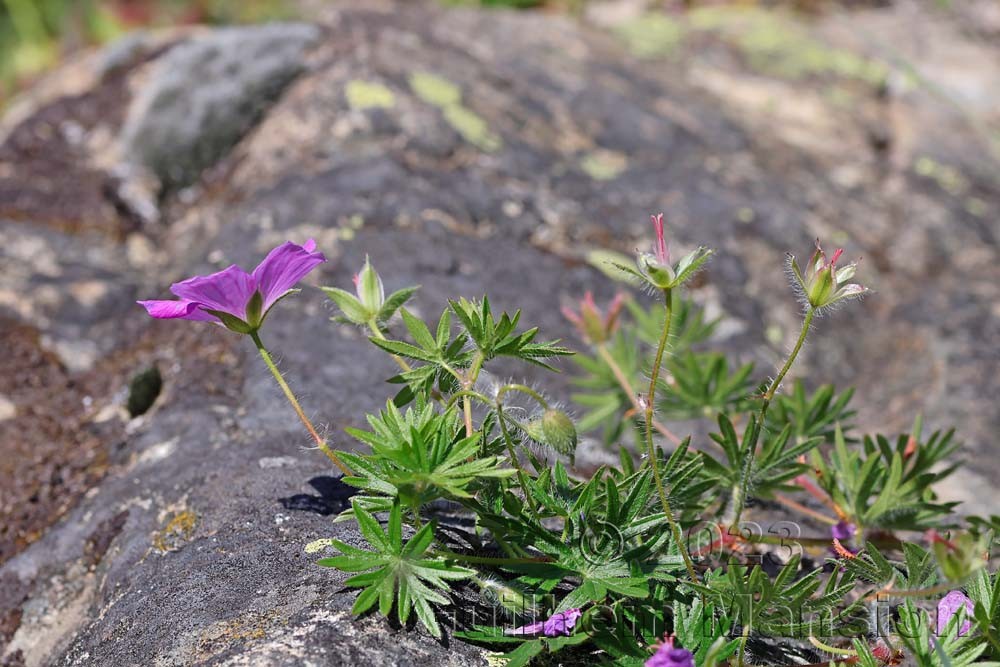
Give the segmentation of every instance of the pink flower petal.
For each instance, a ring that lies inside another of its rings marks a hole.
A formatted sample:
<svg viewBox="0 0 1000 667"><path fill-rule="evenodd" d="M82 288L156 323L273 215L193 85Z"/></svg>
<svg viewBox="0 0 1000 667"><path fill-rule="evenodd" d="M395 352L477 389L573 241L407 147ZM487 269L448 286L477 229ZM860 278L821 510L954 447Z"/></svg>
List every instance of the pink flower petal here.
<svg viewBox="0 0 1000 667"><path fill-rule="evenodd" d="M171 286L171 291L181 299L199 303L206 309L223 311L241 319L246 320L246 306L255 290L254 279L245 271L237 265L233 265L221 271L207 276L196 276Z"/></svg>
<svg viewBox="0 0 1000 667"><path fill-rule="evenodd" d="M136 302L145 308L150 316L159 319L182 319L204 321L217 321L217 319L200 309L199 303L181 300L147 300Z"/></svg>
<svg viewBox="0 0 1000 667"><path fill-rule="evenodd" d="M291 242L287 242L273 249L261 263L254 270L252 276L254 284L263 297L263 313L279 298L319 264L327 260L321 252L315 252L316 242L311 239L301 246Z"/></svg>

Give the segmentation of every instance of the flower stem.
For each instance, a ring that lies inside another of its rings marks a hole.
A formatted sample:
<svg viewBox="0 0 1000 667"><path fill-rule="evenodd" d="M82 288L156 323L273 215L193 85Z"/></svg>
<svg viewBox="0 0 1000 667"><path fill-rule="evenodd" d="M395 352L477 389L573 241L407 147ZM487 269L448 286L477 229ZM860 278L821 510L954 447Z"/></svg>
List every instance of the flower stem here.
<svg viewBox="0 0 1000 667"><path fill-rule="evenodd" d="M655 394L664 353L670 330L672 315L670 290L664 290L665 316L662 332L658 345L654 362L644 415L645 421L645 434L648 456L663 509L671 530L672 536L678 548L692 582L698 583L698 578L678 525L674 517L659 469L658 461L653 440L653 416L655 401Z"/></svg>
<svg viewBox="0 0 1000 667"><path fill-rule="evenodd" d="M597 353L609 368L622 389L630 400L636 413L642 413L643 411L629 380L620 366L608 350L606 345L602 343L596 346ZM653 424L654 428L675 445L679 445L682 439L672 432L664 425L654 419Z"/></svg>
<svg viewBox="0 0 1000 667"><path fill-rule="evenodd" d="M544 397L538 392L523 384L507 384L500 388L497 394L497 401L500 402L504 395L510 391L517 391L525 394L535 399L544 411L550 407Z"/></svg>
<svg viewBox="0 0 1000 667"><path fill-rule="evenodd" d="M809 636L808 641L817 648L828 653L833 653L848 657L857 657L858 653L856 650L836 647L826 644L813 636Z"/></svg>
<svg viewBox="0 0 1000 667"><path fill-rule="evenodd" d="M738 528L746 501L747 489L752 471L752 467L758 441L763 430L767 411L774 396L798 355L805 341L815 314L815 309L810 306L807 309L799 336L790 354L764 394L763 399L749 442L743 443L747 450L743 469L740 480L733 491L734 511L734 518L731 525Z"/></svg>
<svg viewBox="0 0 1000 667"><path fill-rule="evenodd" d="M504 415L502 406L498 401L496 409L500 427L503 435L510 459L510 463L515 467L521 487L524 493L525 499L535 520L536 524L541 525L540 518L538 514L538 510L532 498L530 489L528 488L526 475L522 468L516 452L514 448L513 442L506 424L506 419Z"/></svg>
<svg viewBox="0 0 1000 667"><path fill-rule="evenodd" d="M471 390L477 380L484 361L483 353L479 352L475 357L471 366L465 374L464 378L461 382L463 390L467 391ZM472 417L472 408L470 396L466 393L463 397L463 408L466 433L467 437L471 437L474 431Z"/></svg>
<svg viewBox="0 0 1000 667"><path fill-rule="evenodd" d="M808 507L781 493L774 493L775 500L788 507L796 510L821 522L832 525L838 524L838 520Z"/></svg>
<svg viewBox="0 0 1000 667"><path fill-rule="evenodd" d="M256 332L251 332L250 335L261 356L298 416L321 451L347 476L353 475L351 471L340 459L319 434L303 410L289 386L281 374Z"/></svg>
<svg viewBox="0 0 1000 667"><path fill-rule="evenodd" d="M434 550L435 555L468 563L475 564L493 565L497 566L502 565L511 565L541 563L551 562L551 559L546 557L522 558L512 558L485 556L478 556L460 553L444 548L438 548Z"/></svg>
<svg viewBox="0 0 1000 667"><path fill-rule="evenodd" d="M384 334L378 326L374 319L368 321L369 328L372 332L374 337L380 340L387 340ZM403 372L408 372L412 370L412 367L404 360L396 354L391 354L392 359L394 360Z"/></svg>

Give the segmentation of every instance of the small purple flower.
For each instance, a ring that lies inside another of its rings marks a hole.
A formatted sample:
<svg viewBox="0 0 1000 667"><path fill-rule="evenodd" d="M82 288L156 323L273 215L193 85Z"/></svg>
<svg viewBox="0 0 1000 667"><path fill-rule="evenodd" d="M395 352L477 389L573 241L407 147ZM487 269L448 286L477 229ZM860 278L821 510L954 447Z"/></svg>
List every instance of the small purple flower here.
<svg viewBox="0 0 1000 667"><path fill-rule="evenodd" d="M572 608L553 615L546 620L508 630L506 634L516 636L532 636L542 634L549 637L564 636L569 636L582 614L580 608Z"/></svg>
<svg viewBox="0 0 1000 667"><path fill-rule="evenodd" d="M857 529L853 523L843 520L831 527L832 537L842 542L850 541L856 533Z"/></svg>
<svg viewBox="0 0 1000 667"><path fill-rule="evenodd" d="M277 301L291 292L294 285L319 264L327 260L323 254L315 250L317 244L311 239L302 245L287 242L273 249L261 263L250 274L235 264L209 276L196 276L172 285L170 290L180 300L156 300L138 301L152 317L159 319L182 319L213 322L242 333L250 333L259 329L269 310Z"/></svg>
<svg viewBox="0 0 1000 667"><path fill-rule="evenodd" d="M669 637L660 643L657 652L653 655L644 663L645 667L695 667L694 656L689 650L674 646L674 637Z"/></svg>
<svg viewBox="0 0 1000 667"><path fill-rule="evenodd" d="M943 636L949 623L954 616L964 607L966 611L965 619L958 632L958 636L963 636L967 634L971 627L971 623L970 619L974 609L972 600L960 591L955 590L950 592L939 601L937 611L937 632L938 636Z"/></svg>

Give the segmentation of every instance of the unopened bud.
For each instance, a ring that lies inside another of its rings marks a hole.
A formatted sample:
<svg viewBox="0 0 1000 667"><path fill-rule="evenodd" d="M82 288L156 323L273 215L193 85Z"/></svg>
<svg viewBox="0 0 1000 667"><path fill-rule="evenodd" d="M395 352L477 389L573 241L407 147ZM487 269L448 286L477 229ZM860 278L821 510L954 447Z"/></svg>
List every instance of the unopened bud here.
<svg viewBox="0 0 1000 667"><path fill-rule="evenodd" d="M549 408L538 418L529 423L527 427L528 435L534 440L553 449L560 454L572 457L575 453L577 442L577 432L573 422L566 413L555 409Z"/></svg>
<svg viewBox="0 0 1000 667"><path fill-rule="evenodd" d="M484 577L475 579L480 588L481 593L488 603L497 605L512 615L526 615L533 616L538 610L534 600L534 596L527 593L515 584L491 577Z"/></svg>
<svg viewBox="0 0 1000 667"><path fill-rule="evenodd" d="M366 257L365 265L355 279L356 289L359 300L369 314L375 315L381 310L385 300L384 288L381 278L371 265L370 260Z"/></svg>
<svg viewBox="0 0 1000 667"><path fill-rule="evenodd" d="M838 269L836 265L844 250L838 249L829 260L817 241L816 248L803 274L794 257L789 257L789 266L794 285L812 308L824 308L845 299L859 297L868 292L867 287L854 283L847 283L856 273L857 263L853 262Z"/></svg>

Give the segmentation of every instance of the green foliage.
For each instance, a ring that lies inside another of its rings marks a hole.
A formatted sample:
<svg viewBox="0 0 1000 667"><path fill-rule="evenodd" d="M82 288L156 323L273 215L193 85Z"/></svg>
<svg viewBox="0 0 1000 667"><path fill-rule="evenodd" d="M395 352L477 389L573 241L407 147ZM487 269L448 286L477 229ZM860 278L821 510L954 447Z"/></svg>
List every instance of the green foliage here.
<svg viewBox="0 0 1000 667"><path fill-rule="evenodd" d="M850 421L856 413L848 406L855 390L848 389L838 395L833 385L823 385L810 395L806 392L804 384L796 380L790 393L777 395L768 414L768 430L779 431L788 424L792 424L792 432L796 440L821 436L824 442L832 443L836 426L839 424L843 430L850 430Z"/></svg>
<svg viewBox="0 0 1000 667"><path fill-rule="evenodd" d="M726 610L728 618L732 621L768 635L802 637L817 633L817 629L837 618L848 617L853 605L844 605L845 594L853 588L853 581L848 577L842 577L833 572L824 582L818 570L800 571L800 557L795 554L772 581L760 565L750 568L732 561L724 570L716 570L708 574L705 583L695 587L720 609ZM834 615L834 610L841 605L846 606Z"/></svg>
<svg viewBox="0 0 1000 667"><path fill-rule="evenodd" d="M371 343L394 357L401 372L388 380L402 388L380 413L367 416L367 429L347 429L366 451L340 454L353 473L344 480L361 491L336 521L355 521L371 548L365 551L332 539L341 555L320 563L356 574L346 585L360 588L355 613L375 607L405 623L412 610L434 636L443 636L434 608L449 604L448 589L463 578L495 598L503 619L528 622L515 634L496 623L472 624L454 636L501 651L508 665L580 664L643 666L665 636L692 653L698 666L734 665L747 640L842 636L843 660L867 667L883 667L888 651L900 650L921 665L963 665L1000 655L1000 581L985 567L1000 517L970 518L967 531L936 533L948 527L954 504L939 500L933 487L954 471L957 445L951 432L922 436L920 421L897 439L854 433L853 391L794 380L786 394L778 389L796 353L770 382L711 346L719 322L672 287L663 290L661 303L647 307L629 298L625 312L604 318L589 295L580 308L600 318L600 335L585 335L589 349L575 357L574 400L585 412L578 421L526 384L480 381L496 360L516 360L541 373L572 352L557 341L540 341L537 328L520 328L520 311L494 313L488 298L451 300L434 323L427 323L407 307L417 288L402 288L384 298L381 279L367 263L354 293L326 287L346 320L372 332ZM805 527L800 546L776 530L755 531L736 520L762 506L746 500L770 501L824 522L852 524L858 533L822 565L803 557L803 549L827 549L834 544L825 528ZM965 586L974 602L973 631L960 638L954 621L945 637L934 638L925 608L949 588ZM633 272L649 282L687 278L709 255L698 250L673 268L650 256L616 272ZM618 465L576 466L578 435L595 431L617 451ZM580 609L583 614L571 632L547 637L534 614L542 607L555 614ZM693 554L680 531L707 524L720 526L723 538ZM653 414L653 446L646 446L646 399L657 353L665 350ZM872 620L874 595L902 601L898 617ZM427 518L443 502L463 520L446 526ZM885 645L865 636L876 621ZM687 429L709 437L675 437L672 432ZM388 513L388 532L379 527L376 513ZM403 522L411 524L413 536L403 541ZM698 557L689 570L685 557Z"/></svg>
<svg viewBox="0 0 1000 667"><path fill-rule="evenodd" d="M864 527L912 530L921 530L934 526L950 513L957 503L937 502L932 486L953 473L959 464L939 465L958 448L952 440L954 431L943 434L936 432L924 443L918 443L919 433L913 435L913 445L910 435L900 435L894 444L882 435L865 436L861 447L848 447L842 428L835 431L834 446L827 457L813 451L812 463L817 472L819 483L836 504L844 509L852 519ZM914 450L908 454L908 445Z"/></svg>
<svg viewBox="0 0 1000 667"><path fill-rule="evenodd" d="M449 582L466 578L475 573L471 570L453 565L440 558L428 557L427 553L434 540L434 523L426 524L404 543L402 536L402 514L399 504L395 503L390 511L387 530L383 531L375 517L356 503L353 509L360 531L373 550L363 550L331 538L331 544L341 552L340 556L320 560L317 564L349 572L362 572L344 582L347 586L364 588L352 608L353 613L362 614L378 602L380 613L387 618L395 605L398 620L405 625L413 609L426 629L436 638L442 635L431 604L446 604L450 601L440 591L449 591Z"/></svg>
<svg viewBox="0 0 1000 667"><path fill-rule="evenodd" d="M818 439L810 439L797 443L790 442L791 427L787 426L778 434L764 434L762 444L757 436L756 417L751 416L742 437L738 436L732 423L726 415L720 413L718 424L721 432L711 434L711 438L721 446L725 459L721 461L706 453L703 457L708 474L726 491L745 485L758 495L768 497L776 491L795 489L788 482L806 470L806 466L798 461L799 457L816 446ZM745 475L749 469L749 478Z"/></svg>
<svg viewBox="0 0 1000 667"><path fill-rule="evenodd" d="M952 617L943 635L935 637L932 631L935 626L927 612L919 608L910 600L906 600L899 610L899 620L897 625L900 638L919 667L964 667L974 664L995 667L1000 663L977 660L987 648L987 644L979 637L969 634L958 636L960 627L966 619L964 609Z"/></svg>
<svg viewBox="0 0 1000 667"><path fill-rule="evenodd" d="M369 416L370 431L348 429L349 433L368 445L372 451L371 455L343 453L344 460L359 476L343 478L345 482L370 493L398 497L406 507L418 508L439 498L471 498L470 487L477 481L486 478L501 478L515 474L513 469L499 467L500 458L495 456L477 457L481 434L466 437L454 409L438 415L431 404L421 410L411 409L402 414L391 401L378 417Z"/></svg>

